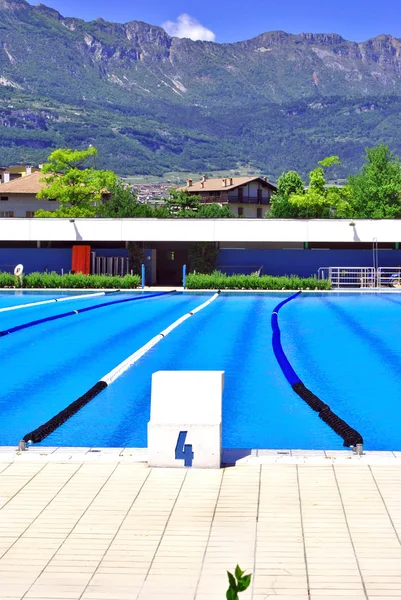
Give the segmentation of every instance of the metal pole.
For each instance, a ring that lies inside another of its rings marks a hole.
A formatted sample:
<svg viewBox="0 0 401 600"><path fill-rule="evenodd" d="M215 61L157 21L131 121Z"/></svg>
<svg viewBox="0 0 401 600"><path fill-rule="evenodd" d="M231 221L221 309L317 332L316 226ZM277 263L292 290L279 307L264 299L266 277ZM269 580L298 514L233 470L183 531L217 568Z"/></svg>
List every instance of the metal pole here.
<svg viewBox="0 0 401 600"><path fill-rule="evenodd" d="M186 271L187 267L185 263L183 266L182 275L182 279L184 290L186 287Z"/></svg>
<svg viewBox="0 0 401 600"><path fill-rule="evenodd" d="M355 451L356 455L360 456L363 455L363 445L361 444L356 444Z"/></svg>
<svg viewBox="0 0 401 600"><path fill-rule="evenodd" d="M142 289L144 289L145 285L145 266L143 263L141 266L141 271L142 285Z"/></svg>

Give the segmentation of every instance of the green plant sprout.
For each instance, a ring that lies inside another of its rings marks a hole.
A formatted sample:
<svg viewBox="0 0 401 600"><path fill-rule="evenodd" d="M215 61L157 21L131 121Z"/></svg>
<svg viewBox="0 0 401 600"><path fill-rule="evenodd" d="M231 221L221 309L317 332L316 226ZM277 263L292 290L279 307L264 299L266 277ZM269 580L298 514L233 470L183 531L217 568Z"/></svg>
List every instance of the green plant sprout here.
<svg viewBox="0 0 401 600"><path fill-rule="evenodd" d="M228 578L229 582L229 587L226 594L226 600L238 600L238 594L246 590L249 586L251 582L251 574L247 575L244 575L245 571L242 571L238 564L235 569L234 575L227 571Z"/></svg>

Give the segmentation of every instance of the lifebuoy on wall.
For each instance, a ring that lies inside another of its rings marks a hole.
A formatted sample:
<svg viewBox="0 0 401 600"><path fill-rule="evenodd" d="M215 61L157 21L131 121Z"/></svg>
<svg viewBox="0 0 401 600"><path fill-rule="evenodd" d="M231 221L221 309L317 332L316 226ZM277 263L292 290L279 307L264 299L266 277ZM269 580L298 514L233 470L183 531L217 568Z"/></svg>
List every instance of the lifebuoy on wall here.
<svg viewBox="0 0 401 600"><path fill-rule="evenodd" d="M22 264L18 264L15 268L14 271L14 275L18 277L22 276L23 272L24 269Z"/></svg>

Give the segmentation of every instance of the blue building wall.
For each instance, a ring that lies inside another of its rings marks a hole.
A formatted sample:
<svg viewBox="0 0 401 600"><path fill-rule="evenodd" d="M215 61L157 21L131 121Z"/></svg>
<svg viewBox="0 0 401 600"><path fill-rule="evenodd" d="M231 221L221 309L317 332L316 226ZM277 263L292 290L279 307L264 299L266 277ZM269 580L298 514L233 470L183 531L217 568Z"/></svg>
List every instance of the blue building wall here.
<svg viewBox="0 0 401 600"><path fill-rule="evenodd" d="M24 272L29 273L37 271L42 272L46 270L61 272L62 268L66 273L71 269L72 259L72 252L71 248L0 248L0 271L13 272L16 265L21 263L24 267Z"/></svg>
<svg viewBox="0 0 401 600"><path fill-rule="evenodd" d="M24 272L29 273L38 271L43 273L46 269L49 271L55 271L61 273L62 269L65 273L71 270L72 262L72 248L0 248L0 271L13 272L16 265L21 263L24 267ZM128 251L125 249L96 249L97 256L128 256Z"/></svg>
<svg viewBox="0 0 401 600"><path fill-rule="evenodd" d="M219 253L217 265L218 269L228 274L237 273L244 273L248 274L257 270L263 265L263 274L276 275L298 275L304 277L316 275L319 267L338 266L373 266L373 254L371 250L285 250L222 249ZM401 250L378 250L379 266L388 266L392 267L401 265Z"/></svg>
<svg viewBox="0 0 401 600"><path fill-rule="evenodd" d="M128 250L124 248L112 249L99 249L97 248L93 250L95 251L97 256L110 257L128 257Z"/></svg>
<svg viewBox="0 0 401 600"><path fill-rule="evenodd" d="M250 273L257 270L263 265L263 274L280 275L296 274L305 277L317 274L318 267L337 266L373 266L372 250L252 250L224 249L219 252L217 268L228 273ZM0 248L0 270L12 272L17 264L23 264L25 273L36 271L44 272L44 270L60 272L67 272L71 269L72 253L71 248ZM379 266L401 266L401 250L378 250ZM128 256L127 249L96 249L96 255L101 256ZM147 267L147 278L151 269L151 253L147 250L145 263Z"/></svg>
<svg viewBox="0 0 401 600"><path fill-rule="evenodd" d="M54 271L61 273L62 269L66 274L71 270L72 262L72 248L0 248L0 271L13 272L16 265L21 263L24 267L24 272L28 274L34 272ZM97 249L95 251L97 256L110 257L128 257L128 250L123 248L111 249ZM147 285L152 285L152 251L145 248L146 281Z"/></svg>

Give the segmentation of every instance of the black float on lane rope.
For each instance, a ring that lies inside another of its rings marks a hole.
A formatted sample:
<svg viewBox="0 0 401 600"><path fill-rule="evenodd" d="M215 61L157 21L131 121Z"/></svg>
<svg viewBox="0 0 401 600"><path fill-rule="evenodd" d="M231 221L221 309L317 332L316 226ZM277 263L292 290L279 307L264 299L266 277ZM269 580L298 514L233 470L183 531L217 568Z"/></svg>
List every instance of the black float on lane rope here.
<svg viewBox="0 0 401 600"><path fill-rule="evenodd" d="M278 321L278 315L281 308L286 304L300 295L302 291L299 291L277 305L273 310L271 318L273 351L277 361L284 375L294 391L306 402L311 409L318 413L320 418L328 425L344 440L344 446L355 446L363 444L363 439L360 433L351 427L330 409L330 407L308 389L304 384L296 373L289 361L282 347L281 340L281 333Z"/></svg>

